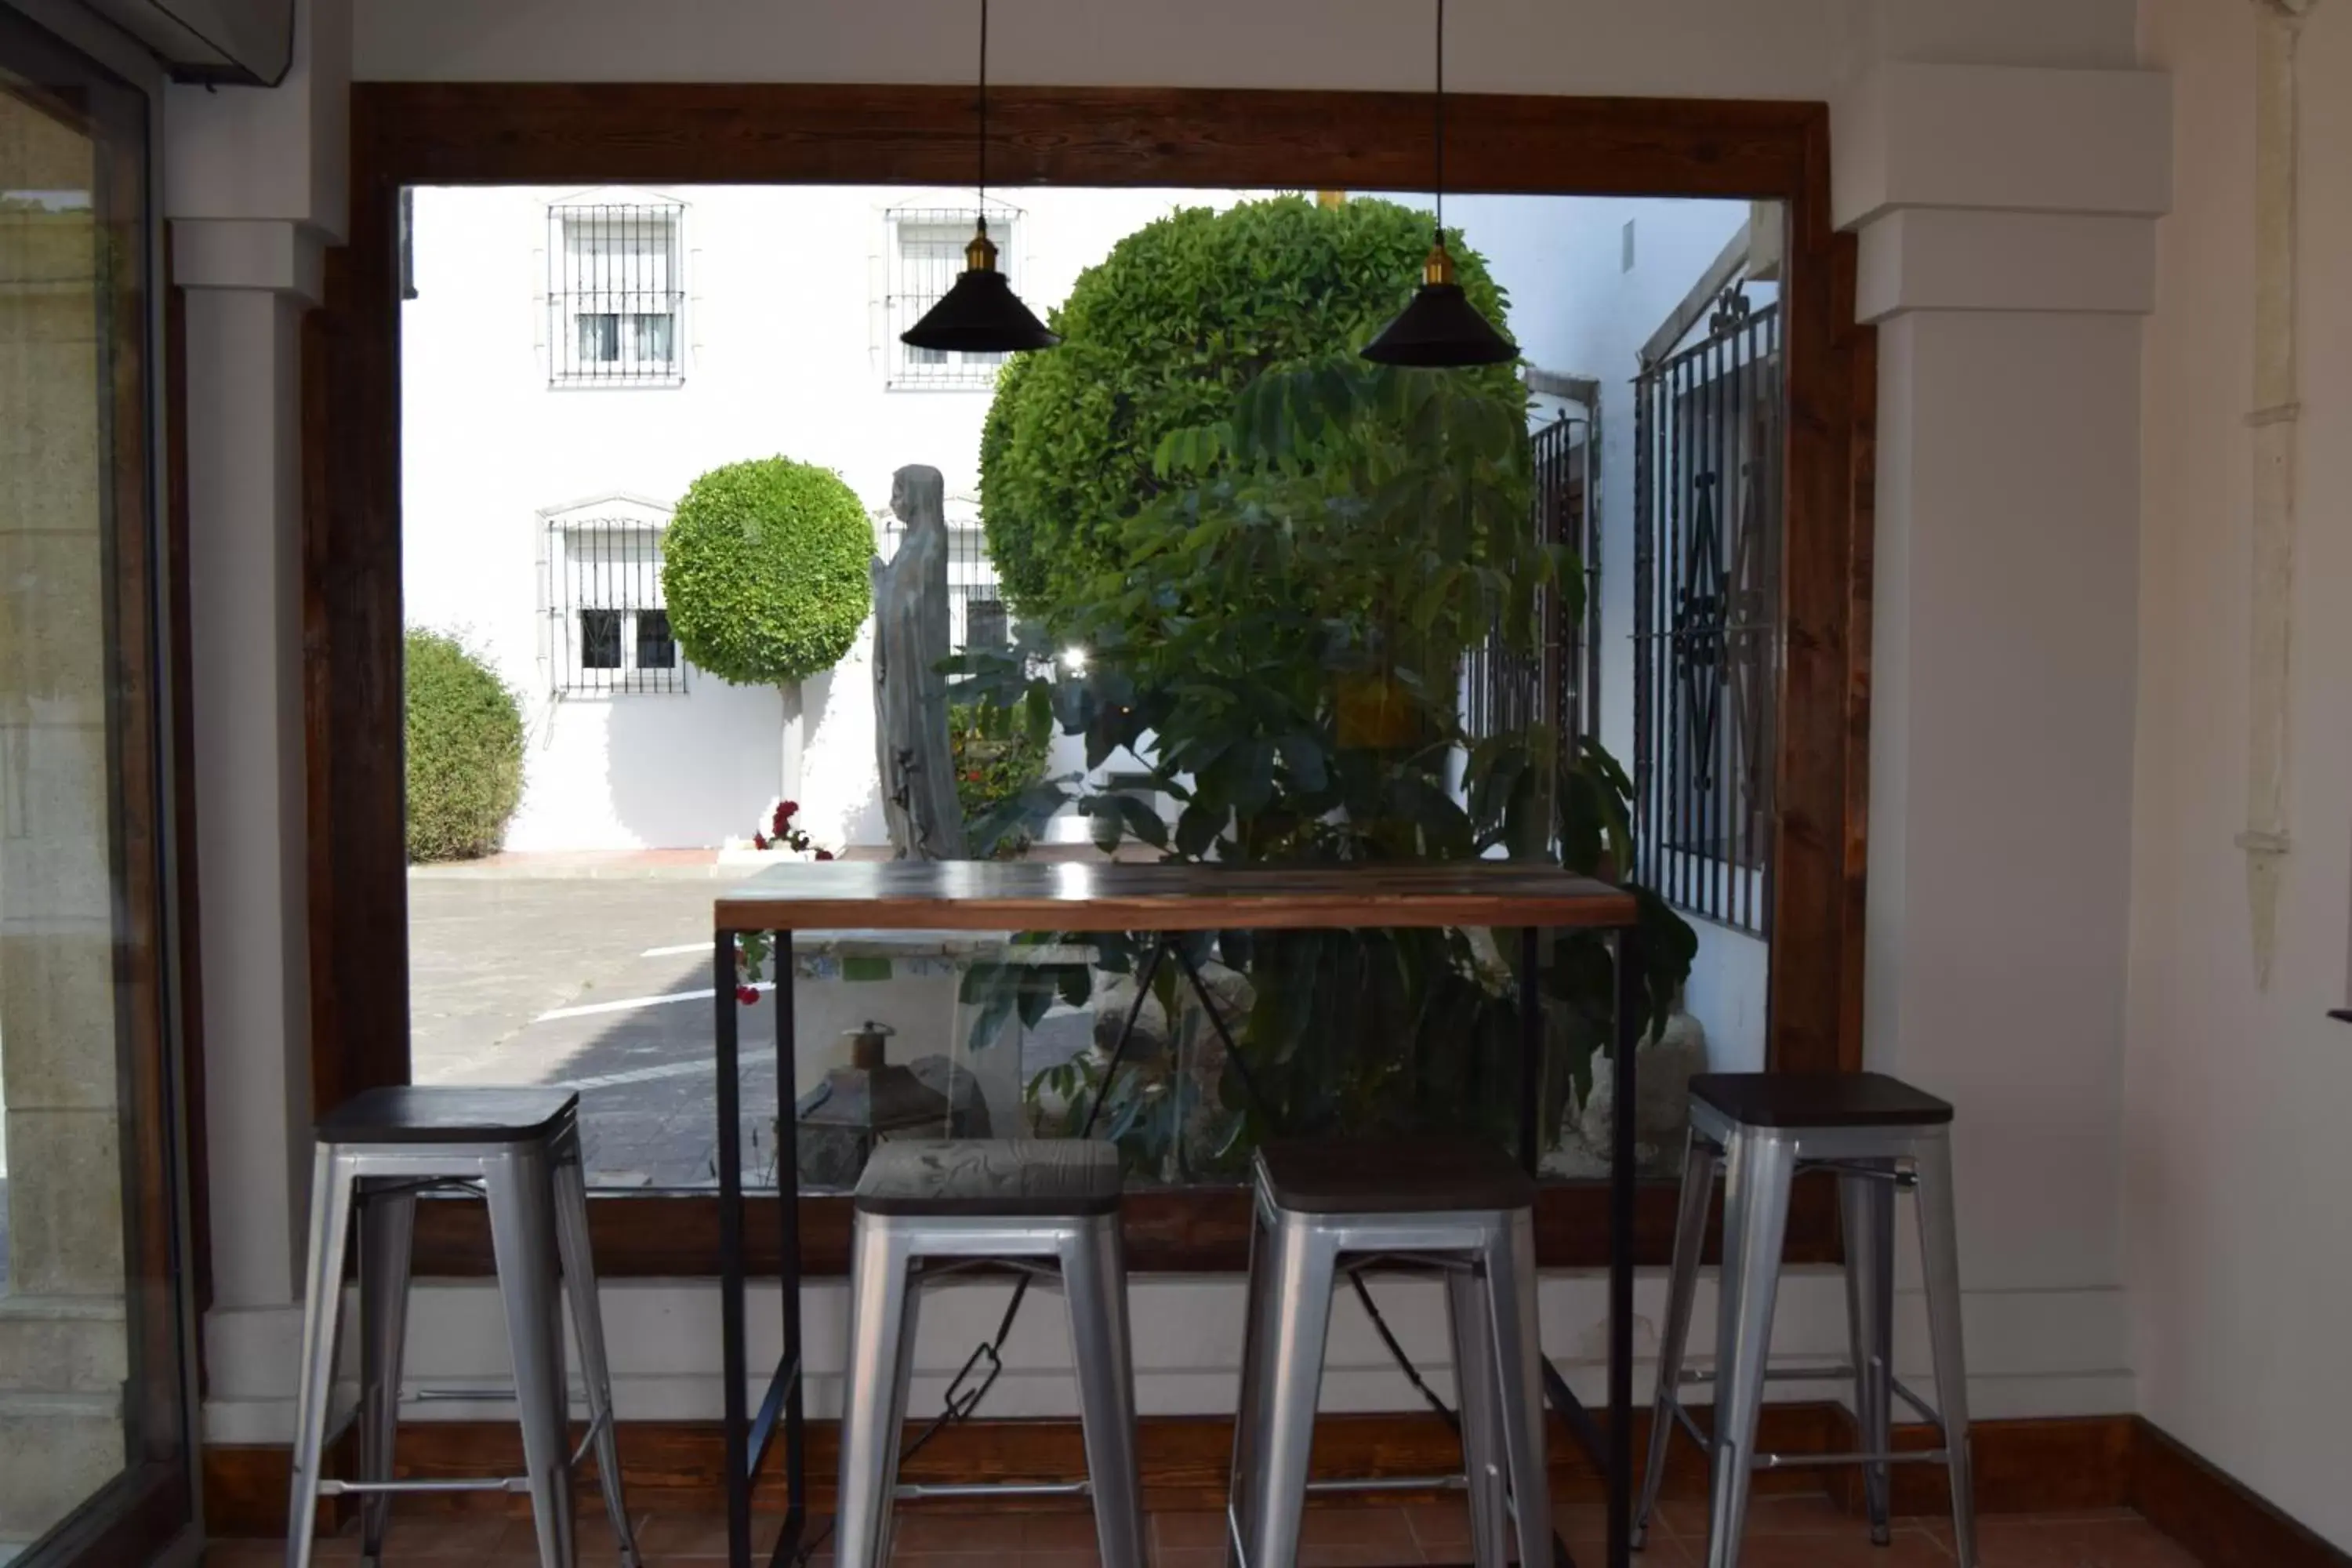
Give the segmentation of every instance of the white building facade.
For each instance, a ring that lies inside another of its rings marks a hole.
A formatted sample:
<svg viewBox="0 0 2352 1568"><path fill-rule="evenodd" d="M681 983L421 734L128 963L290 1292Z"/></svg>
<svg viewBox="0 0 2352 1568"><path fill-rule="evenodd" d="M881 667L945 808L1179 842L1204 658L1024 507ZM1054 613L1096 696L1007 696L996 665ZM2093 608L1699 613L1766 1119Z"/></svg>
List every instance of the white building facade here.
<svg viewBox="0 0 2352 1568"><path fill-rule="evenodd" d="M773 689L731 686L689 666L667 637L659 595L659 539L669 508L699 473L729 462L782 455L837 470L877 519L877 548L887 553L890 475L914 462L943 472L950 528L976 531L979 441L997 369L992 361L908 348L898 338L951 282L979 210L971 191L803 186L656 189L425 188L412 192L403 321L404 613L409 625L453 632L488 657L520 698L529 740L524 798L505 842L517 852L709 847L746 835L782 786L783 697ZM987 208L1013 285L1042 315L1122 237L1179 206L1230 202L1227 193L1040 189ZM799 795L809 832L827 847L884 841L876 789L866 630L840 666L804 683ZM976 538L956 552L965 576L979 569Z"/></svg>

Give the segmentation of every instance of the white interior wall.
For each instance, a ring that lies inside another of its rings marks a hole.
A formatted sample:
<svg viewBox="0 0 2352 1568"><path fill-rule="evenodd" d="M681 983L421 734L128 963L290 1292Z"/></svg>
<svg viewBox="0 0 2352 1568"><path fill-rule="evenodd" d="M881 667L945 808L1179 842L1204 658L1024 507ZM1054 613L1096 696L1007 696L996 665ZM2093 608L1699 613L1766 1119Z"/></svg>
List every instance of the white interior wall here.
<svg viewBox="0 0 2352 1568"><path fill-rule="evenodd" d="M2339 283L2352 251L2352 193L2341 151L2352 143L2352 10L2320 5L2300 39L2300 511L2294 589L2290 831L2275 970L2267 992L2254 984L2244 861L2232 838L2246 824L2251 591L2253 382L2255 6L2154 0L2146 8L2147 55L2176 80L2176 210L2158 228L2156 311L2149 324L2144 377L2137 765L2134 798L2134 909L2123 1171L2135 1365L2147 1417L2343 1548L2352 1549L2352 1498L2343 1486L2343 1411L2352 1400L2352 1361L2342 1352L2343 1305L2352 1298L2352 1218L2331 1169L2352 1087L2352 1028L2324 1015L2346 1004L2352 856L2352 732L2343 673L2352 666L2352 625L2341 600L2352 575L2352 307Z"/></svg>
<svg viewBox="0 0 2352 1568"><path fill-rule="evenodd" d="M1972 542L1987 518L2027 497L2030 542L2054 537L2129 560L2137 466L2132 420L2105 412L2137 397L2136 328L2053 317L1990 322L2002 353L1973 352L1965 322L1920 321L1887 335L1880 407L1890 462L1881 462L1874 760L1871 929L1873 1054L1959 1102L1968 1330L1976 1408L1986 1415L2131 1407L2115 1245L2121 957L2072 930L2122 924L2126 868L2105 834L2128 785L2129 729L2104 716L2131 703L2130 616L2095 593L2095 623L2063 637L2032 571L1990 571L1993 544ZM1985 63L2086 68L2042 79L2024 129L1954 137L1841 172L1841 209L1858 223L1928 199L1921 174L1965 165L1964 207L2041 206L2053 182L2034 151L2067 142L2069 106L2093 125L2131 118L2130 132L2067 165L2076 211L2111 211L2110 184L2147 190L2147 117L2164 107L2133 79L2130 10L2110 0L1988 5L1937 28L1889 26L1937 16L1931 0L1675 0L1632 10L1594 0L1537 7L1503 0L1466 0L1454 8L1451 79L1462 89L1832 98L1853 74L1884 72L1883 58L1969 60L1936 78L1980 129L2013 126L2020 77ZM652 10L606 0L479 7L457 0L362 0L356 24L358 69L367 77L964 80L969 9L947 0L868 10L707 0ZM1276 26L1232 0L1174 11L1139 1L1038 0L999 17L997 79L1419 89L1427 13L1418 4L1297 0ZM2000 793L2046 736L2038 705L2011 715L1955 676L1979 645L2005 635L2012 613L2025 622L2055 686L2090 711L2085 735L2056 738L2092 782L2048 800ZM216 1437L283 1439L291 1306L214 1323L207 1426ZM708 1370L712 1289L684 1282L614 1288L652 1316L615 1335L619 1371L710 1414L715 1394L675 1374ZM1217 1398L1231 1380L1230 1315L1204 1311L1192 1285L1145 1280L1136 1286L1137 1341L1184 1362L1186 1397ZM1924 1004L1948 993L1945 967L1989 934L1996 939L1981 985L2011 986L2011 961L2063 960L2029 973L2032 1008L1937 1019ZM1603 1331L1592 1280L1568 1275L1545 1282L1549 1344L1574 1363L1591 1358ZM419 1337L421 1377L495 1335L489 1302L471 1286L428 1289L420 1314L452 1310L474 1329ZM1976 782L2034 816L2027 832L1967 810L1948 823L1909 799L1930 752L1954 791ZM1835 1284L1801 1273L1780 1324L1783 1343L1836 1343ZM1918 126L1889 126L1865 98L1836 121L1840 145L1864 149ZM2089 425L2082 443L2038 436L2012 401L2050 421ZM2011 394L2048 382L2072 389L2066 407ZM2024 482L1996 483L2019 441L2032 454ZM920 1361L946 1365L961 1336L942 1329ZM2003 1159L2045 1173L2033 1188L1999 1179ZM1931 749L1928 739L1958 722L1977 747ZM1410 1343L1429 1344L1433 1320L1416 1312L1402 1326ZM812 1290L813 1325L821 1331L837 1287ZM1897 1361L1916 1370L1920 1336L1905 1322ZM2050 258L2023 249L2002 264L2030 276ZM1996 871L2014 872L2032 899L1992 887ZM257 1195L215 1184L224 1213ZM1969 569L1948 580L1928 568L1953 560ZM2111 102L2118 77L2137 108ZM2067 505L2031 500L2044 484Z"/></svg>

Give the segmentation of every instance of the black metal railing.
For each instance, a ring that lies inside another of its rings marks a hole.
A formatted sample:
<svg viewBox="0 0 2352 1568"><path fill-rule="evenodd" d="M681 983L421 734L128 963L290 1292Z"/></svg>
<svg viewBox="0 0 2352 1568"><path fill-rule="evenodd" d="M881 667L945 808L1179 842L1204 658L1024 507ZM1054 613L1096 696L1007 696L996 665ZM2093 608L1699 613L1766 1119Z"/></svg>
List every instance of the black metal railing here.
<svg viewBox="0 0 2352 1568"><path fill-rule="evenodd" d="M685 692L685 660L673 636L662 596L660 531L656 525L628 518L550 523L545 542L545 595L551 690L557 695L628 692Z"/></svg>
<svg viewBox="0 0 2352 1568"><path fill-rule="evenodd" d="M979 212L975 209L902 209L890 214L886 258L887 385L893 387L987 389L992 387L1005 354L914 348L900 342L900 335L935 306L966 268L965 248L974 237ZM992 207L987 213L991 237L998 248L997 266L1017 291L1013 210Z"/></svg>
<svg viewBox="0 0 2352 1568"><path fill-rule="evenodd" d="M1596 610L1600 568L1592 420L1579 413L1554 421L1531 435L1535 492L1530 519L1540 540L1566 545L1577 554L1583 574L1585 611L1580 621L1570 616L1567 596L1547 592L1538 603L1539 645L1533 653L1512 650L1497 633L1465 660L1464 727L1474 741L1523 730L1540 721L1555 726L1563 766L1574 758L1581 737L1597 731L1599 625Z"/></svg>
<svg viewBox="0 0 2352 1568"><path fill-rule="evenodd" d="M1640 373L1636 384L1633 676L1637 878L1683 910L1759 934L1769 931L1772 865L1771 807L1779 568L1783 506L1781 315L1776 303L1752 308L1738 283L1724 292L1700 339Z"/></svg>
<svg viewBox="0 0 2352 1568"><path fill-rule="evenodd" d="M561 205L548 209L547 270L550 383L559 385L665 385L682 382L684 365L681 228L683 204Z"/></svg>

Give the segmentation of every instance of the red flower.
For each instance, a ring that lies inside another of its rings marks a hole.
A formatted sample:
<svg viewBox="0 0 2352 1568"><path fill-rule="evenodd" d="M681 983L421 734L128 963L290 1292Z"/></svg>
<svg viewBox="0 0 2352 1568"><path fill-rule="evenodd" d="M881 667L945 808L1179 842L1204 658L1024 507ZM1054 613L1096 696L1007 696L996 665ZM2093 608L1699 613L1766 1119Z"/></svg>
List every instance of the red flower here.
<svg viewBox="0 0 2352 1568"><path fill-rule="evenodd" d="M752 840L753 847L757 850L765 850L769 847L770 840L762 834L756 830Z"/></svg>
<svg viewBox="0 0 2352 1568"><path fill-rule="evenodd" d="M760 994L754 985L743 984L736 988L735 995L738 1002L746 1005L756 1004Z"/></svg>
<svg viewBox="0 0 2352 1568"><path fill-rule="evenodd" d="M772 834L779 838L784 838L791 830L792 820L799 810L798 803L787 800L779 803L775 808L772 818Z"/></svg>
<svg viewBox="0 0 2352 1568"><path fill-rule="evenodd" d="M830 850L820 848L814 851L814 859L820 861L832 861L835 857Z"/></svg>

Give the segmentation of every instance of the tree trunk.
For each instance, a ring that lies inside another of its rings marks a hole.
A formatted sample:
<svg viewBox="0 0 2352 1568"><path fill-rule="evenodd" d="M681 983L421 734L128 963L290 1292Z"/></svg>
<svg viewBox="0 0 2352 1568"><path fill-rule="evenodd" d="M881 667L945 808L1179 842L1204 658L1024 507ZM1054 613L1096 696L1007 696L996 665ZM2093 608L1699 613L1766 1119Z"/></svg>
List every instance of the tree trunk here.
<svg viewBox="0 0 2352 1568"><path fill-rule="evenodd" d="M785 800L799 801L803 779L803 724L802 682L781 682L778 688L782 705L780 796Z"/></svg>

